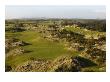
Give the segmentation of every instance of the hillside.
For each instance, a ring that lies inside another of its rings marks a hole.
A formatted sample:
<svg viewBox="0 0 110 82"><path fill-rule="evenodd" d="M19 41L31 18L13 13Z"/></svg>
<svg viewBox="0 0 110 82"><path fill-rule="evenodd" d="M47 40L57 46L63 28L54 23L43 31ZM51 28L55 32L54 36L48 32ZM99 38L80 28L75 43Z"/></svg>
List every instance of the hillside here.
<svg viewBox="0 0 110 82"><path fill-rule="evenodd" d="M102 24L102 21L96 20L90 20L86 21L82 19L78 21L79 20L75 21L74 19L68 20L70 19L56 19L48 19L44 20L38 19L40 20L6 20L5 29L5 50L6 54L5 67L6 65L5 71L35 71L50 72L48 71L61 72L76 72L80 71L80 72L84 71L88 72L89 71L95 71L93 72L102 71L106 71L106 32L105 32L106 27L103 27L104 29L94 29L95 28L93 24L93 23L97 24L95 26ZM105 25L105 22L101 27ZM86 26L83 25L85 24ZM90 26L91 28L88 27Z"/></svg>

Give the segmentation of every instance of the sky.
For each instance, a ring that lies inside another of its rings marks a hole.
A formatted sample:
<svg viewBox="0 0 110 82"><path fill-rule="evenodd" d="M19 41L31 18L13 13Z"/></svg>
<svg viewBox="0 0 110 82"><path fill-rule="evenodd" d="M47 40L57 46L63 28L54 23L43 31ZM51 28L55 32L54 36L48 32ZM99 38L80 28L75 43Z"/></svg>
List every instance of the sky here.
<svg viewBox="0 0 110 82"><path fill-rule="evenodd" d="M29 6L25 5L24 6L22 5L17 5L19 6L15 5L9 5L5 6L5 19L21 18L42 18L40 17L49 18L77 18L92 19L105 19L106 17L106 7L104 6L41 6L27 5Z"/></svg>

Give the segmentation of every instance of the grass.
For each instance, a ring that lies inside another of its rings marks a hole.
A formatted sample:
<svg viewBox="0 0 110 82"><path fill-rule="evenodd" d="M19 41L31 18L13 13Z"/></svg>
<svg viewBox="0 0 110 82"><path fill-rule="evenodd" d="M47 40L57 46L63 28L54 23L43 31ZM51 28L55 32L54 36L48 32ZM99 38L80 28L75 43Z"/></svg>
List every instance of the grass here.
<svg viewBox="0 0 110 82"><path fill-rule="evenodd" d="M36 58L49 59L53 59L59 56L64 55L76 55L80 52L69 51L64 47L64 43L62 42L63 43L59 42L59 43L57 42L49 41L41 37L41 34L35 31L26 31L22 32L10 33L6 32L6 37L10 38L13 37L19 39L28 43L30 43L30 45L24 46L22 46L22 48L30 52L19 55L13 57L11 56L7 58L6 57L6 62L7 64L12 66L16 66L21 63L29 60L31 57Z"/></svg>
<svg viewBox="0 0 110 82"><path fill-rule="evenodd" d="M90 67L82 68L82 71L87 72L106 72L106 67L94 66L92 67Z"/></svg>
<svg viewBox="0 0 110 82"><path fill-rule="evenodd" d="M89 30L81 29L81 27L76 28L72 27L65 27L66 30L69 30L80 34L85 35L97 36L98 34L101 35L106 35L106 33L104 32L93 31Z"/></svg>

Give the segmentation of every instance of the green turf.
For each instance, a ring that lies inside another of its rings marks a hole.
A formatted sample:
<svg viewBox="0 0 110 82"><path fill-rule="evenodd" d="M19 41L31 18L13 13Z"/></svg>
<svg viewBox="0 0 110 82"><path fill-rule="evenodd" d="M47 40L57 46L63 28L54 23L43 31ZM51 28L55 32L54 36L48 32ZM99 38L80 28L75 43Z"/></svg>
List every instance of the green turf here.
<svg viewBox="0 0 110 82"><path fill-rule="evenodd" d="M23 62L28 61L31 57L36 58L49 59L53 59L59 56L64 55L76 55L80 52L69 51L64 47L64 43L63 42L59 42L49 41L41 37L41 34L36 32L37 31L24 31L24 32L8 33L6 33L6 36L11 37L16 37L16 38L26 42L29 43L31 44L29 45L25 46L21 46L24 47L22 48L30 52L26 53L12 57L11 56L7 58L6 59L6 63L12 66L16 65L15 66Z"/></svg>

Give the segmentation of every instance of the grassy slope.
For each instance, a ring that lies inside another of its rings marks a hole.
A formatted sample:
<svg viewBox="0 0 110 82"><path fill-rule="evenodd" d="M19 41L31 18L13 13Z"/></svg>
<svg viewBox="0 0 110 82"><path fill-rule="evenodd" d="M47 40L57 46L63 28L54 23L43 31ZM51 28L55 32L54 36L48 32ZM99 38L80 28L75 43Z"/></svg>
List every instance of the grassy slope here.
<svg viewBox="0 0 110 82"><path fill-rule="evenodd" d="M24 49L30 51L29 53L26 53L22 55L20 55L13 57L6 58L6 63L10 65L15 65L15 66L23 62L27 61L32 57L37 58L52 59L53 59L61 55L78 55L79 53L80 52L69 51L66 49L65 49L63 41L62 43L52 42L47 40L43 38L42 38L40 34L34 31L25 31L23 32L10 33L6 32L6 38L8 38L12 37L17 38L23 41L30 43L32 45L24 46L23 47ZM67 30L70 30L74 32L80 33L84 35L91 35L96 36L94 35L100 34L105 35L105 33L104 32L90 31L89 30L85 31L84 29L76 28L66 27Z"/></svg>
<svg viewBox="0 0 110 82"><path fill-rule="evenodd" d="M83 35L90 35L94 37L98 35L98 34L101 35L105 35L107 33L103 32L93 31L81 29L80 27L76 28L72 27L65 27L66 30L69 30Z"/></svg>
<svg viewBox="0 0 110 82"><path fill-rule="evenodd" d="M40 34L34 31L24 31L24 32L8 33L6 33L6 37L15 37L23 41L30 43L32 45L23 46L24 49L30 51L29 53L26 53L22 55L20 55L13 57L6 58L6 63L10 65L15 65L15 66L30 59L32 57L36 58L40 58L53 59L61 55L65 55L69 54L67 55L75 54L73 55L78 54L77 52L73 52L69 51L68 50L64 48L64 43L62 42L63 43L52 42L45 39L41 37L40 38Z"/></svg>

